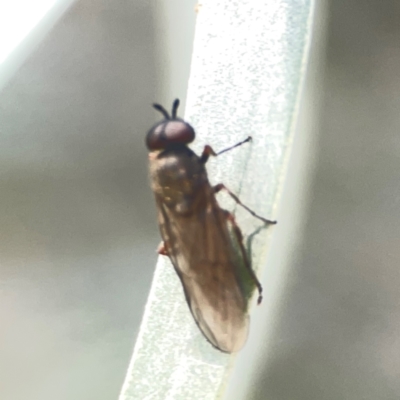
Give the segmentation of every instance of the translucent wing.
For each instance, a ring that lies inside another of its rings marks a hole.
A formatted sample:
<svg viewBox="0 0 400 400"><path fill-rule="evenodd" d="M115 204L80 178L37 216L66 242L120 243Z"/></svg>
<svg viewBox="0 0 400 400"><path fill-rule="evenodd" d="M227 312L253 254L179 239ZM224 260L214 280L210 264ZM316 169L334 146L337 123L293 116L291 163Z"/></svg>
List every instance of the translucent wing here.
<svg viewBox="0 0 400 400"><path fill-rule="evenodd" d="M246 340L248 333L249 318L246 311L247 302L239 275L239 268L242 261L234 247L227 223L226 212L218 206L211 188L207 185L208 197L207 204L195 212L184 215L176 212L165 204L161 197L156 196L159 213L160 230L169 256L182 283L188 305L197 324L202 332L212 345L225 352L234 352L240 350Z"/></svg>

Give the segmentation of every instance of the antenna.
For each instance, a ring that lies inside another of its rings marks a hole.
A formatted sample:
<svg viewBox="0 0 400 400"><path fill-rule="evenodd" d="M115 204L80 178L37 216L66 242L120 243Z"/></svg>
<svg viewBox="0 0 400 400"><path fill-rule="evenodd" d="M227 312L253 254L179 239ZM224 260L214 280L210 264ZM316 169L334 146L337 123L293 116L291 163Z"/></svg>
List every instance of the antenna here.
<svg viewBox="0 0 400 400"><path fill-rule="evenodd" d="M179 99L175 99L173 103L172 110L172 119L176 119L177 115L177 110L179 106L180 102Z"/></svg>
<svg viewBox="0 0 400 400"><path fill-rule="evenodd" d="M162 113L165 118L165 119L170 120L171 118L168 113L165 109L164 107L159 104L154 103L153 106L156 110ZM179 100L178 103L179 105ZM175 105L175 102L174 103Z"/></svg>

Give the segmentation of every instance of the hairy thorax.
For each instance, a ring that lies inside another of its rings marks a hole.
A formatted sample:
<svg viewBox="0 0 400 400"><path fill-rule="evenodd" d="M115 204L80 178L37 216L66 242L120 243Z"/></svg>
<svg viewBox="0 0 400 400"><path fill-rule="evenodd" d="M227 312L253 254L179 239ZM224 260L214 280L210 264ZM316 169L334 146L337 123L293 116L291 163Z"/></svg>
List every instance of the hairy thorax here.
<svg viewBox="0 0 400 400"><path fill-rule="evenodd" d="M165 150L161 152L153 152L149 155L152 186L156 196L169 208L181 215L188 215L194 212L198 212L201 207L206 205L206 197L210 194L211 190L204 165L200 161L198 156L186 147Z"/></svg>

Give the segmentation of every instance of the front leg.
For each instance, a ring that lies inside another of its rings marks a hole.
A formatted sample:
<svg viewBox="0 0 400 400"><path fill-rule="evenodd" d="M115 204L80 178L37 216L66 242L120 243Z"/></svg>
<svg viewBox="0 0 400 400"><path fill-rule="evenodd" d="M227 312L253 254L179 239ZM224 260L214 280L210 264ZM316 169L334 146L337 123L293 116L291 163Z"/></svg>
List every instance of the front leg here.
<svg viewBox="0 0 400 400"><path fill-rule="evenodd" d="M205 146L203 151L200 157L200 162L204 164L209 160L210 155L215 156L217 156L221 154L231 150L239 146L252 140L252 136L248 136L246 139L240 142L221 151L217 153L213 150L211 146L207 145Z"/></svg>

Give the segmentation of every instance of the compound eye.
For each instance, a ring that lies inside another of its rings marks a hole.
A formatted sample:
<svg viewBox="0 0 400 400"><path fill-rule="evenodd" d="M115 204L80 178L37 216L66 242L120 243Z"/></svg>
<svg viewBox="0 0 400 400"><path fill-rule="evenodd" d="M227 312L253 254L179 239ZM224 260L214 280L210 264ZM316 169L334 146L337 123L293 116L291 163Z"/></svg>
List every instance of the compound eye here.
<svg viewBox="0 0 400 400"><path fill-rule="evenodd" d="M162 122L151 128L147 135L146 140L146 144L149 150L159 150L164 149L175 144L187 144L193 141L195 137L195 133L193 128L187 123L182 120L167 120Z"/></svg>

